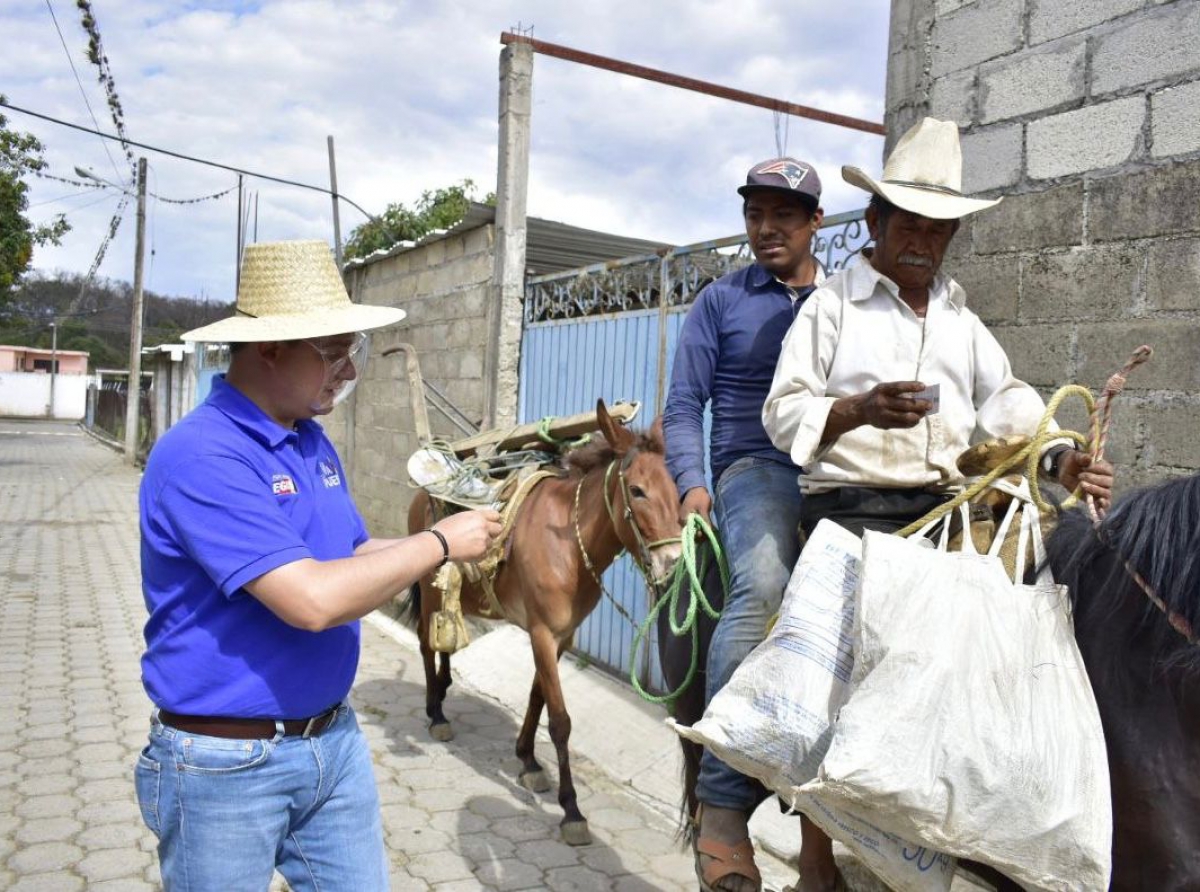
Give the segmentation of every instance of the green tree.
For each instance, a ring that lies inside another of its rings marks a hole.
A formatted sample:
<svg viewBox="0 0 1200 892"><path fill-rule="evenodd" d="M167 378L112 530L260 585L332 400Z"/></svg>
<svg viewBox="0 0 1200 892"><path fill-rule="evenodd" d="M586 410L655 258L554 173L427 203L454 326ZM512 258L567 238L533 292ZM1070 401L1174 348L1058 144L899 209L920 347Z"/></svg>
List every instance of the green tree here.
<svg viewBox="0 0 1200 892"><path fill-rule="evenodd" d="M401 203L393 203L378 217L354 229L344 247L344 259L364 257L378 250L386 250L403 241L414 241L435 230L448 229L463 219L474 197L475 185L471 179L464 179L460 184L425 192L411 208ZM488 194L484 203L495 204L495 194Z"/></svg>
<svg viewBox="0 0 1200 892"><path fill-rule="evenodd" d="M9 130L7 119L0 114L0 305L5 303L24 272L29 268L35 246L46 244L58 244L70 227L62 215L58 215L49 224L35 225L24 215L28 205L26 176L46 168L41 143L32 135Z"/></svg>

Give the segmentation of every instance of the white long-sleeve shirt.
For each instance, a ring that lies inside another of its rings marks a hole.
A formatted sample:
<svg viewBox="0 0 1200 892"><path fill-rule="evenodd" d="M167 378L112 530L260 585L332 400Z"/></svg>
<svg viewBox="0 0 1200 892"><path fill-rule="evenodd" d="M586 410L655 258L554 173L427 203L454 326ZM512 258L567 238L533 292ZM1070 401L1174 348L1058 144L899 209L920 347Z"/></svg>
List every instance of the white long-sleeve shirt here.
<svg viewBox="0 0 1200 892"><path fill-rule="evenodd" d="M939 275L932 284L926 317L918 317L899 295L899 287L863 258L810 295L786 336L763 412L763 423L774 444L805 470L799 481L804 492L820 492L847 485L938 488L955 486L964 479L955 466L958 455L973 442L994 437L1034 433L1046 406L1033 387L1015 378L1002 347L965 303L965 291L949 277ZM913 428L885 430L866 425L851 430L823 448L820 443L830 409L835 400L863 393L883 382L911 381L940 385L940 412L928 415Z"/></svg>

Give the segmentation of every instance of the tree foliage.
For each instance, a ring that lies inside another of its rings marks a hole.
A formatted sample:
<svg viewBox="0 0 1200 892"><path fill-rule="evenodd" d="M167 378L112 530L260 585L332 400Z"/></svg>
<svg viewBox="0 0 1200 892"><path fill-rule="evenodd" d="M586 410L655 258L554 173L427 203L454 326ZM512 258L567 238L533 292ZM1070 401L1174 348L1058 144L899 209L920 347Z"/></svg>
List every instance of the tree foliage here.
<svg viewBox="0 0 1200 892"><path fill-rule="evenodd" d="M28 204L26 176L46 168L41 143L32 135L9 130L7 119L0 114L0 306L4 303L31 264L34 246L46 244L58 244L70 227L63 216L59 215L47 224L36 225L25 216Z"/></svg>
<svg viewBox="0 0 1200 892"><path fill-rule="evenodd" d="M361 258L379 250L386 250L403 241L415 241L435 230L448 229L462 220L474 198L475 184L471 179L464 179L461 183L422 193L421 198L410 208L401 203L393 203L378 217L352 230L343 252L345 259ZM484 199L485 203L494 204L495 196L491 193Z"/></svg>

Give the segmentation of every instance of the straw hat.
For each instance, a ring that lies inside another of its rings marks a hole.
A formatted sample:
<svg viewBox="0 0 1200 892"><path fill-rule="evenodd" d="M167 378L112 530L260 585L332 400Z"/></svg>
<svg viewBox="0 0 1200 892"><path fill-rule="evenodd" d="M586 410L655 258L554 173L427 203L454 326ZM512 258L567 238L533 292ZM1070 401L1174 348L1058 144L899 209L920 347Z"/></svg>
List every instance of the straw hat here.
<svg viewBox="0 0 1200 892"><path fill-rule="evenodd" d="M968 198L961 194L962 160L958 129L954 123L926 117L901 137L886 162L881 180L876 181L854 166L842 166L842 176L846 182L880 196L895 206L922 216L937 219L957 219L998 204L1001 199L988 200Z"/></svg>
<svg viewBox="0 0 1200 892"><path fill-rule="evenodd" d="M235 315L183 334L183 341L230 342L253 342L312 338L368 330L397 323L407 315L404 310L392 307L356 304L350 300L327 244L319 240L251 244L245 248Z"/></svg>

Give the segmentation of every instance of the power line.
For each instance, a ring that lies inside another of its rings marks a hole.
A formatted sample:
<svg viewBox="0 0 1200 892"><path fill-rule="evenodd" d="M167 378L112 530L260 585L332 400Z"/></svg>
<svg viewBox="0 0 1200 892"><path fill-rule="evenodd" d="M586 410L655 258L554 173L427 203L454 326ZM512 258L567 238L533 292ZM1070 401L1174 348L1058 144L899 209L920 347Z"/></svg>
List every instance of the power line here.
<svg viewBox="0 0 1200 892"><path fill-rule="evenodd" d="M76 171L94 178L91 182L60 177L35 171L36 176L74 185L85 186L95 189L102 189L109 188L118 190L121 194L133 195L128 186L101 179L90 172L77 167ZM238 188L234 185L218 192L196 197L182 199L166 197L147 190L147 196L169 204L183 205L194 204L221 198Z"/></svg>
<svg viewBox="0 0 1200 892"><path fill-rule="evenodd" d="M93 195L95 190L88 190L80 192L70 193L41 201L28 204L28 208L30 209L67 200L85 195ZM83 205L80 207L86 207L89 205Z"/></svg>
<svg viewBox="0 0 1200 892"><path fill-rule="evenodd" d="M112 194L106 193L95 200L83 203L70 208L67 213L72 214L105 202L113 198ZM30 205L29 207L32 208L37 206L60 201L64 201L84 195L93 195L95 193L81 192L62 196L56 198Z"/></svg>
<svg viewBox="0 0 1200 892"><path fill-rule="evenodd" d="M124 140L117 136L58 119L48 115L11 104L5 99L0 99L1 107L62 126L141 148L145 150L196 163L241 174L259 179L297 187L336 197L358 210L370 220L377 221L377 217L343 194L333 192L327 188L261 173L177 152L128 139Z"/></svg>
<svg viewBox="0 0 1200 892"><path fill-rule="evenodd" d="M66 55L73 74L80 91L86 107L93 122L98 129L99 125L73 61L50 0L46 0L46 4ZM112 165L115 172L119 178L120 173L106 143L102 142L102 146Z"/></svg>

